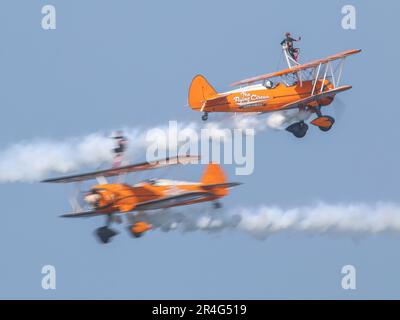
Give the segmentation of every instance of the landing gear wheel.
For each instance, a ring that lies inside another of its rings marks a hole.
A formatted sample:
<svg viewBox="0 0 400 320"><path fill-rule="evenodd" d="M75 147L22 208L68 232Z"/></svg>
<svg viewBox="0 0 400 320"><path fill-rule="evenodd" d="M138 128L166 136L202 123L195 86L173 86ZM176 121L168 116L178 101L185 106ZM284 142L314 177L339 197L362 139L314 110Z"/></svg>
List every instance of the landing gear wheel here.
<svg viewBox="0 0 400 320"><path fill-rule="evenodd" d="M335 119L333 117L329 116L325 116L325 118L329 119L329 121L331 124L331 125L327 127L319 126L319 129L324 132L326 132L330 130L335 122Z"/></svg>
<svg viewBox="0 0 400 320"><path fill-rule="evenodd" d="M136 238L140 237L147 231L151 229L152 229L152 225L143 221L138 221L134 223L129 227L128 228L131 234L132 235Z"/></svg>
<svg viewBox="0 0 400 320"><path fill-rule="evenodd" d="M206 111L202 116L202 120L205 121L209 120L208 119L208 114Z"/></svg>
<svg viewBox="0 0 400 320"><path fill-rule="evenodd" d="M136 238L138 238L142 236L143 234L143 232L139 233L135 232L132 232L132 235Z"/></svg>
<svg viewBox="0 0 400 320"><path fill-rule="evenodd" d="M298 122L294 123L286 128L287 131L292 133L295 137L299 138L303 138L306 134L308 130L308 125L303 121Z"/></svg>
<svg viewBox="0 0 400 320"><path fill-rule="evenodd" d="M317 118L310 122L312 124L318 127L321 131L326 132L330 130L335 122L335 120L333 117L329 116L325 116L321 114L319 114Z"/></svg>
<svg viewBox="0 0 400 320"><path fill-rule="evenodd" d="M97 228L95 232L100 242L104 243L108 243L112 237L113 237L119 233L110 228L106 226L102 226L104 227Z"/></svg>
<svg viewBox="0 0 400 320"><path fill-rule="evenodd" d="M329 131L332 127L332 125L329 127L318 127L321 131L325 132Z"/></svg>
<svg viewBox="0 0 400 320"><path fill-rule="evenodd" d="M218 202L214 202L213 205L214 209L218 209L222 208L222 203Z"/></svg>
<svg viewBox="0 0 400 320"><path fill-rule="evenodd" d="M122 222L122 220L121 216L115 215L112 217L112 222L119 224L123 223Z"/></svg>

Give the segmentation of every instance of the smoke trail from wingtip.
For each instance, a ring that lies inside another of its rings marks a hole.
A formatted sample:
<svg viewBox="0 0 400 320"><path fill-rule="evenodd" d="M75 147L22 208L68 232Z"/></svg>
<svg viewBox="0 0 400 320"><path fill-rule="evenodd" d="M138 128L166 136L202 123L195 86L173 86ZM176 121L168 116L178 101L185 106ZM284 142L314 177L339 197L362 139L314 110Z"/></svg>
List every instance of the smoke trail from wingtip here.
<svg viewBox="0 0 400 320"><path fill-rule="evenodd" d="M333 204L319 203L313 206L300 207L289 209L284 209L277 206L261 206L253 208L238 208L229 210L215 211L193 210L181 211L177 213L159 213L151 217L153 224L165 231L173 229L179 229L185 231L198 231L217 232L225 230L234 230L247 233L259 239L264 239L271 235L281 233L332 234L357 235L363 235L387 232L400 232L400 205L392 203L382 203L372 205L364 204Z"/></svg>

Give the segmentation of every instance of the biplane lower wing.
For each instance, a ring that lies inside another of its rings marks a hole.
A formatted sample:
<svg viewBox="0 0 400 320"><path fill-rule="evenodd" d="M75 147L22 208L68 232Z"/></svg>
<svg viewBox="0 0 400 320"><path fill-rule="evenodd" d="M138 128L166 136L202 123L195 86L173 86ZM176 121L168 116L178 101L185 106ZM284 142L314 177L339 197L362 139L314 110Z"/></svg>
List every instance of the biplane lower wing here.
<svg viewBox="0 0 400 320"><path fill-rule="evenodd" d="M322 92L296 101L285 105L279 108L279 111L283 110L294 109L306 106L312 102L328 97L332 97L333 98L336 94L341 92L346 91L352 88L352 86L340 86L342 87L337 87L337 88ZM270 110L272 111L262 112L259 114L267 113L273 111L278 111L276 110Z"/></svg>
<svg viewBox="0 0 400 320"><path fill-rule="evenodd" d="M212 193L206 192L190 192L181 194L154 200L149 201L141 203L135 206L133 210L137 211L154 210L168 208L182 204L186 204L187 202L196 201L207 198L212 195ZM73 213L68 213L61 215L61 217L70 218L77 218L92 217L96 216L110 214L104 211L94 210L85 211ZM238 184L234 183L226 183L222 184L217 184L213 187L231 187Z"/></svg>

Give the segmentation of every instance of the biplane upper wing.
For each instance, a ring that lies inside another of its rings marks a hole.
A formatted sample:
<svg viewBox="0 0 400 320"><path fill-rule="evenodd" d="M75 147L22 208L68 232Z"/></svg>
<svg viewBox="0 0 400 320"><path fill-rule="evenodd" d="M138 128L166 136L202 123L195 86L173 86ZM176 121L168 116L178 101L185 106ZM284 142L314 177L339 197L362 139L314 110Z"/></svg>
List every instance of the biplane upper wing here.
<svg viewBox="0 0 400 320"><path fill-rule="evenodd" d="M336 95L337 93L342 92L348 90L352 88L352 86L346 85L348 86L343 86L339 87L313 95L279 107L279 110L285 110L298 108L306 105L314 101L316 101L323 98L331 96L332 97ZM278 110L276 110L271 110L267 112L276 111ZM267 113L265 112L261 112L260 114Z"/></svg>
<svg viewBox="0 0 400 320"><path fill-rule="evenodd" d="M142 171L146 170L155 169L167 166L190 163L198 160L200 158L197 156L179 156L171 158L167 158L151 162L145 162L114 168L86 173L53 178L43 180L42 182L51 183L67 183L83 181L92 179L96 179L98 177L108 177L115 176L132 172Z"/></svg>
<svg viewBox="0 0 400 320"><path fill-rule="evenodd" d="M350 50L346 51L321 59L316 60L287 69L272 73L262 75L242 80L234 83L229 86L236 86L253 83L258 81L265 80L270 78L277 77L292 73L296 73L306 69L318 67L318 65L327 63L335 60L342 59L348 56L362 52L358 49L356 50Z"/></svg>

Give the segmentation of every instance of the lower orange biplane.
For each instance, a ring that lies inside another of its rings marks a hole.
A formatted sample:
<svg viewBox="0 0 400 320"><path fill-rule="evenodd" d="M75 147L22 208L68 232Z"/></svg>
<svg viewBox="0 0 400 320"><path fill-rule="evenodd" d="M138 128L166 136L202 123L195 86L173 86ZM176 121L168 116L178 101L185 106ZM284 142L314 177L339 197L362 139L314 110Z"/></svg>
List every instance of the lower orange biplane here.
<svg viewBox="0 0 400 320"><path fill-rule="evenodd" d="M75 199L71 202L74 212L61 215L68 218L89 217L103 215L107 217L106 225L96 230L97 235L104 244L118 233L109 227L112 222L121 223L120 214L126 214L129 225L129 229L133 236L138 237L148 230L152 229L152 225L146 221L146 215L143 211L162 209L193 204L203 202L213 202L215 208L221 207L219 199L227 195L229 189L241 183L226 182L226 177L221 167L216 164L208 164L204 172L200 182L191 182L162 179L148 179L133 185L122 183L107 183L106 177L122 176L128 173L160 168L178 164L185 164L197 161L200 157L190 156L182 156L151 162L147 162L87 173L43 180L42 182L55 183L70 183L96 179L99 183L83 194L84 209ZM135 215L131 213L133 211L140 213Z"/></svg>
<svg viewBox="0 0 400 320"><path fill-rule="evenodd" d="M236 89L222 93L218 93L201 74L194 77L189 88L188 105L194 110L203 112L202 120L206 121L210 112L256 113L260 114L293 109L303 110L316 114L316 118L310 122L324 131L330 130L335 121L333 117L321 114L321 107L330 105L333 101L336 94L351 89L350 85L339 86L342 75L343 66L345 58L358 53L362 50L350 50L329 57L304 64L300 64L292 58L284 46L283 49L289 69L284 70L247 79L233 83L231 86L241 86ZM299 138L304 137L308 129L308 125L303 120L290 125L286 129ZM281 79L275 82L274 78Z"/></svg>

